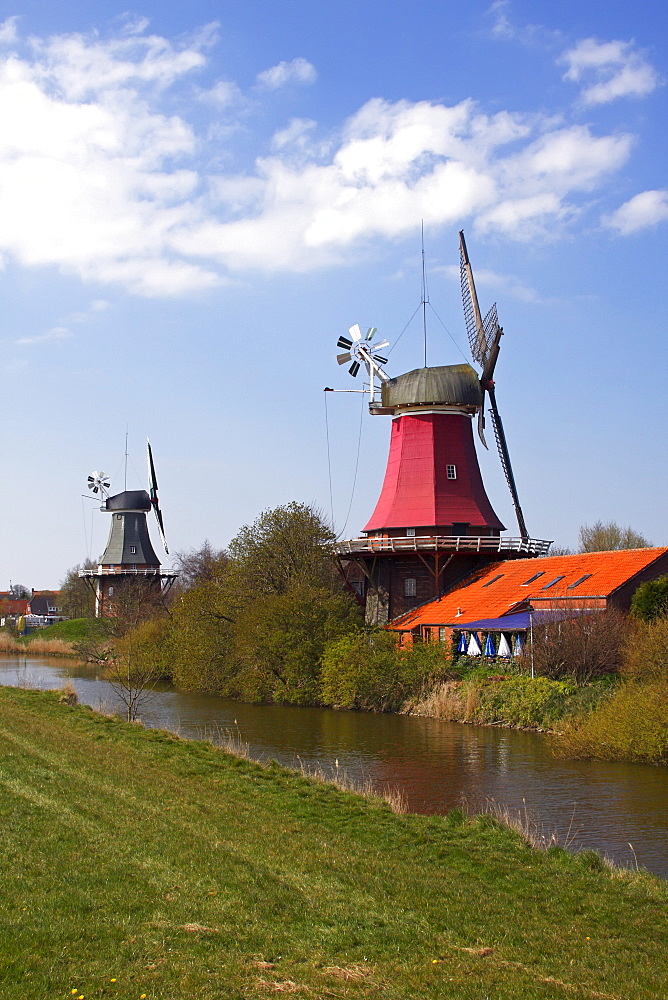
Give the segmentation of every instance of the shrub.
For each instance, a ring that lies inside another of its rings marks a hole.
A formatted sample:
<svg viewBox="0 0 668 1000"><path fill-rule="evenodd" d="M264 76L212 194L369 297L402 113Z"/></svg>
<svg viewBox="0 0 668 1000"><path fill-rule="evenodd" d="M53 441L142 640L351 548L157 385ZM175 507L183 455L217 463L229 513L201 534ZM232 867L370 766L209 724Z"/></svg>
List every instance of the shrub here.
<svg viewBox="0 0 668 1000"><path fill-rule="evenodd" d="M668 764L668 686L664 683L640 684L629 682L621 685L597 710L578 722L572 724L556 743L557 750L563 756L574 758L595 758Z"/></svg>
<svg viewBox="0 0 668 1000"><path fill-rule="evenodd" d="M668 615L668 573L658 579L641 584L633 595L631 603L631 610L634 615L645 621L651 621L659 617Z"/></svg>
<svg viewBox="0 0 668 1000"><path fill-rule="evenodd" d="M569 677L581 684L586 683L594 677L616 672L620 669L622 660L622 648L628 628L628 617L613 609L582 614L570 620L554 621L533 625L533 664L536 673L554 679ZM532 651L528 648L524 655L526 669L529 665Z"/></svg>
<svg viewBox="0 0 668 1000"><path fill-rule="evenodd" d="M622 673L628 680L668 683L668 615L649 621L632 621L623 646L623 664Z"/></svg>
<svg viewBox="0 0 668 1000"><path fill-rule="evenodd" d="M447 672L450 662L443 647L429 643L403 648L397 646L396 637L391 632L375 631L346 637L326 645L322 660L321 682L323 702L341 707L368 710L387 711L399 709L407 700L416 696L434 678Z"/></svg>

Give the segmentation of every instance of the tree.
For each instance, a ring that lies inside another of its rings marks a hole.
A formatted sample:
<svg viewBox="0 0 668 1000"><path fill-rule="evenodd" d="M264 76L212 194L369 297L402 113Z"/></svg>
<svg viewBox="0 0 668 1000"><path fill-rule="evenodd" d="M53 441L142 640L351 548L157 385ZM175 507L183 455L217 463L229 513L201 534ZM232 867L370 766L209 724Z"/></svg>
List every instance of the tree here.
<svg viewBox="0 0 668 1000"><path fill-rule="evenodd" d="M95 613L95 597L91 588L79 574L82 569L94 569L98 564L90 559L86 559L82 565L77 565L68 570L60 584L59 605L64 614L70 618L93 618Z"/></svg>
<svg viewBox="0 0 668 1000"><path fill-rule="evenodd" d="M31 590L23 584L18 583L10 585L10 594L12 595L12 599L29 599L31 596Z"/></svg>
<svg viewBox="0 0 668 1000"><path fill-rule="evenodd" d="M241 612L234 628L233 654L238 670L239 694L248 699L307 705L321 702L321 661L326 643L360 629L361 623L358 605L346 593L334 594L328 589L302 583L282 593L270 593L248 603Z"/></svg>
<svg viewBox="0 0 668 1000"><path fill-rule="evenodd" d="M639 586L632 597L631 610L635 616L647 622L652 621L658 617L668 616L668 574L655 580L645 582Z"/></svg>
<svg viewBox="0 0 668 1000"><path fill-rule="evenodd" d="M333 552L335 535L318 510L297 502L291 503L263 512L252 525L244 526L230 544L231 573L248 598L264 593L284 593L292 587L306 584L341 590Z"/></svg>
<svg viewBox="0 0 668 1000"><path fill-rule="evenodd" d="M229 560L228 553L223 549L214 549L207 538L199 549L192 549L176 553L175 562L179 575L176 586L183 592L188 591L198 584L208 583L219 579Z"/></svg>
<svg viewBox="0 0 668 1000"><path fill-rule="evenodd" d="M651 547L651 542L630 527L623 528L613 522L604 523L600 520L591 525L582 525L579 531L580 552L590 552L629 549Z"/></svg>
<svg viewBox="0 0 668 1000"><path fill-rule="evenodd" d="M157 682L165 676L164 662L161 653L164 649L164 637L165 623L162 619L142 622L128 631L114 643L113 651L106 670L106 676L113 690L124 706L127 721L131 722L136 720L140 709L155 688Z"/></svg>
<svg viewBox="0 0 668 1000"><path fill-rule="evenodd" d="M304 704L320 701L320 662L325 642L362 627L359 606L344 589L333 554L334 534L317 510L295 502L262 513L253 524L244 526L230 544L228 560L218 562L211 580L197 583L172 605L168 644L175 683L253 700L283 701Z"/></svg>
<svg viewBox="0 0 668 1000"><path fill-rule="evenodd" d="M594 677L619 671L622 661L622 649L626 633L628 620L625 615L613 609L585 612L570 619L535 622L532 630L533 638L524 655L528 662L532 655L535 673L555 679L570 677L578 683L586 683Z"/></svg>

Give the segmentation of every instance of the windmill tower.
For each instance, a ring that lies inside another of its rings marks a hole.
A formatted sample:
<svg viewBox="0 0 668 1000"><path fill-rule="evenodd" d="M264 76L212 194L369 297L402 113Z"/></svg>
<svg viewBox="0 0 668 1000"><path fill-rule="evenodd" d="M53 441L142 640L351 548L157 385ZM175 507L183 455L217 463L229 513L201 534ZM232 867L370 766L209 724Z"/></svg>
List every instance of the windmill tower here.
<svg viewBox="0 0 668 1000"><path fill-rule="evenodd" d="M482 369L479 376L469 364L422 367L391 379L382 367L387 361L377 353L387 342L371 344L376 332L372 327L363 339L358 326L350 327L350 338L340 337L338 345L347 350L336 357L340 365L350 363L349 373L354 376L365 366L369 382L369 410L371 414L392 416L389 453L383 485L375 508L360 537L339 543L337 553L345 577L365 602L367 623L382 625L420 604L433 599L475 569L495 560L545 554L552 543L529 538L519 501L493 381L502 335L495 304L482 320L463 233L460 233L460 261L464 314L473 358ZM488 400L501 462L510 488L518 520L519 537L504 537L505 529L486 495L475 448L472 423L477 416L478 433L485 448L485 395Z"/></svg>
<svg viewBox="0 0 668 1000"><path fill-rule="evenodd" d="M150 591L165 592L171 588L177 574L163 571L150 539L146 515L153 509L165 552L169 554L166 542L162 515L158 501L158 486L150 443L147 443L149 490L127 490L115 495L109 495L110 481L103 472L93 472L88 478L88 488L102 500L101 510L111 515L110 531L106 547L97 568L81 570L80 575L95 593L95 617L113 616L117 612L122 591L130 586L140 586L141 580Z"/></svg>

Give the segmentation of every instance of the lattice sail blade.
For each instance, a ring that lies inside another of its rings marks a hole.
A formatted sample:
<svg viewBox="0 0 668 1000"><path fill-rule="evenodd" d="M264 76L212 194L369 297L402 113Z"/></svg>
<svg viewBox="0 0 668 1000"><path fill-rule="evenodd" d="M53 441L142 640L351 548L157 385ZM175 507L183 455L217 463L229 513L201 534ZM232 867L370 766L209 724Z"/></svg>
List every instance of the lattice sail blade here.
<svg viewBox="0 0 668 1000"><path fill-rule="evenodd" d="M375 335L377 331L377 328L373 327L372 328L368 328L367 332L365 336L365 340L368 341L372 340Z"/></svg>
<svg viewBox="0 0 668 1000"><path fill-rule="evenodd" d="M498 321L496 317L496 307L492 306L483 323L480 311L472 270L465 243L463 231L460 231L460 279L464 316L471 353L473 358L480 366L484 367L489 353ZM496 325L490 334L486 326L487 321L492 322L496 321Z"/></svg>
<svg viewBox="0 0 668 1000"><path fill-rule="evenodd" d="M336 356L337 363L340 365L346 364L352 360L352 355L348 352L340 354Z"/></svg>
<svg viewBox="0 0 668 1000"><path fill-rule="evenodd" d="M351 336L355 342L359 342L362 338L362 334L359 325L355 324L349 328L349 332Z"/></svg>
<svg viewBox="0 0 668 1000"><path fill-rule="evenodd" d="M337 342L337 347L341 348L348 349L352 347L352 341L347 338L340 336Z"/></svg>
<svg viewBox="0 0 668 1000"><path fill-rule="evenodd" d="M354 378L360 370L360 364L355 360L349 368L349 372Z"/></svg>

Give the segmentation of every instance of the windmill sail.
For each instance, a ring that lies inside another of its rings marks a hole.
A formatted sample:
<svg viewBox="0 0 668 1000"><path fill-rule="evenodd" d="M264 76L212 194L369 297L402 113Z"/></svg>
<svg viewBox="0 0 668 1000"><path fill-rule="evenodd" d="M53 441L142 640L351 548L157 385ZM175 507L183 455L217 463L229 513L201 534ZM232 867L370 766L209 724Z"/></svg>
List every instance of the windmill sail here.
<svg viewBox="0 0 668 1000"><path fill-rule="evenodd" d="M156 518L161 538L166 554L169 554L164 529L164 525L158 499L158 483L150 444L147 440L147 452L149 479L149 493L150 499Z"/></svg>
<svg viewBox="0 0 668 1000"><path fill-rule="evenodd" d="M520 503L509 454L505 433L499 412L497 407L494 388L488 389L491 406L490 412L492 419L499 457L510 491L518 523L520 535L523 539L528 539L529 537Z"/></svg>
<svg viewBox="0 0 668 1000"><path fill-rule="evenodd" d="M463 307L468 338L472 356L483 369L486 365L499 327L496 304L492 306L483 320L480 311L471 265L469 260L463 231L460 231L460 277Z"/></svg>

